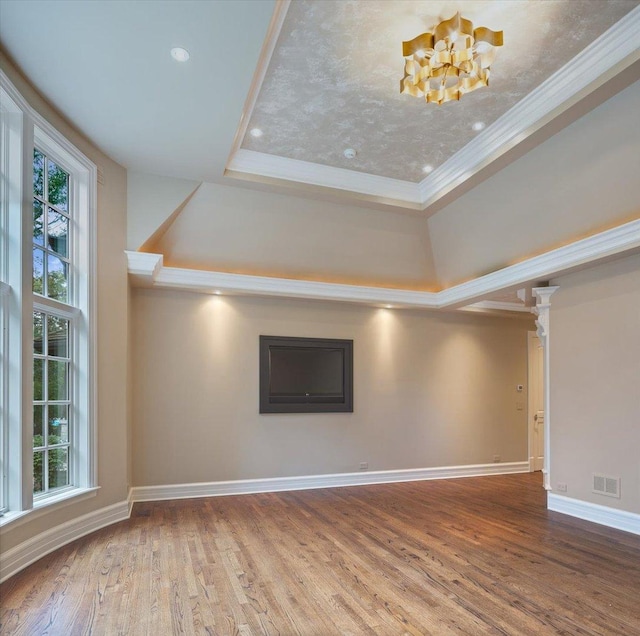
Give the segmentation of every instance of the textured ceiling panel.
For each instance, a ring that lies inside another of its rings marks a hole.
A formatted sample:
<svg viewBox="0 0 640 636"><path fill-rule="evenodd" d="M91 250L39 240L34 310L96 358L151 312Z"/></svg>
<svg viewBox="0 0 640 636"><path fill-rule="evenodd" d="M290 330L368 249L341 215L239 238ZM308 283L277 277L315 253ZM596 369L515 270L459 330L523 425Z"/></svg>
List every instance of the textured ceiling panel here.
<svg viewBox="0 0 640 636"><path fill-rule="evenodd" d="M297 0L291 3L247 129L261 128L263 137L245 136L241 147L255 151L414 182L424 179L423 165L439 166L478 134L470 128L476 120L490 124L583 50L592 41L639 4L634 0L546 0L430 2L341 0L337 1ZM403 66L400 45L458 11L479 26L504 31L504 46L500 48L492 68L491 85L463 97L461 101L438 106L398 92ZM342 155L345 148L354 148L358 155L350 161Z"/></svg>

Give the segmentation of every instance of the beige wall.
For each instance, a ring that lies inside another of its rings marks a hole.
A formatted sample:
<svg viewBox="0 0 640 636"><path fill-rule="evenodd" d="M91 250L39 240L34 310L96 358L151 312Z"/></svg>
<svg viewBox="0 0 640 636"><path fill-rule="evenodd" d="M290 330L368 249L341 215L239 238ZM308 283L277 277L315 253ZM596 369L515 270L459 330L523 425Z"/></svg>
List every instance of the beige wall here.
<svg viewBox="0 0 640 636"><path fill-rule="evenodd" d="M561 288L553 295L550 315L551 341L551 470L552 486L555 491L558 483L567 483L567 496L640 514L640 256L633 256L553 280ZM593 472L621 478L621 499L591 493Z"/></svg>
<svg viewBox="0 0 640 636"><path fill-rule="evenodd" d="M191 180L172 178L127 170L127 250L137 250L146 243L185 201L198 186L199 182Z"/></svg>
<svg viewBox="0 0 640 636"><path fill-rule="evenodd" d="M76 504L71 504L53 513L42 515L35 520L3 531L1 540L3 552L43 531L88 512L126 500L128 480L127 469L127 401L128 289L126 265L124 254L126 231L126 171L99 151L43 100L0 52L0 65L16 87L34 108L96 164L103 177L103 183L98 185L97 202L97 284L98 336L97 347L98 453L99 491L96 497Z"/></svg>
<svg viewBox="0 0 640 636"><path fill-rule="evenodd" d="M358 471L359 462L368 461L370 470L398 469L488 463L499 453L503 461L527 460L527 429L525 412L516 410L516 401L527 397L516 393L516 384L526 384L527 321L490 317L381 309L319 302L199 295L182 292L136 289L133 296L134 396L134 484L138 486ZM354 414L258 414L258 339L260 334L354 339Z"/></svg>
<svg viewBox="0 0 640 636"><path fill-rule="evenodd" d="M429 219L429 228L439 282L446 286L489 272L625 221L640 217L640 127L637 122L640 109L640 81L629 87L447 206Z"/></svg>
<svg viewBox="0 0 640 636"><path fill-rule="evenodd" d="M180 267L188 267L292 278L306 278L356 284L371 284L420 288L436 287L435 273L425 219L404 214L397 214L287 195L205 183L198 190L153 250L165 255L165 264Z"/></svg>

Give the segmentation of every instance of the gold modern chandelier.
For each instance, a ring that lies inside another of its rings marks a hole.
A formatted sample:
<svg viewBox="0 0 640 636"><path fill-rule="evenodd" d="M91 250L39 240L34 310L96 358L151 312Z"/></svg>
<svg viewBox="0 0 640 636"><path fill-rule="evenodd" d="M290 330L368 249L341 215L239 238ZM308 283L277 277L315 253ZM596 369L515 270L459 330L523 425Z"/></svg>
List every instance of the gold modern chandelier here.
<svg viewBox="0 0 640 636"><path fill-rule="evenodd" d="M503 45L503 32L491 30L485 27L474 29L473 23L456 13L453 17L440 23L430 32L423 33L412 40L403 42L403 54L405 58L404 75L401 81L400 92L425 98L427 103L434 102L438 104L453 100L459 100L461 96L488 84L490 67L495 57L495 47Z"/></svg>

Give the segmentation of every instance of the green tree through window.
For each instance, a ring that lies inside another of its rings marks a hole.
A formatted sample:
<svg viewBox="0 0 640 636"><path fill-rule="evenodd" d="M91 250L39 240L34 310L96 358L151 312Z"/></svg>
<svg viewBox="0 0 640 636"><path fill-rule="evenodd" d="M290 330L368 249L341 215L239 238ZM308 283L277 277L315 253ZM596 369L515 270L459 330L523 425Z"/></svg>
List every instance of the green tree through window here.
<svg viewBox="0 0 640 636"><path fill-rule="evenodd" d="M70 322L68 318L56 314L53 308L38 308L37 296L34 303L36 309L33 314L33 494L45 494L51 490L69 485L70 438L69 434L70 390L70 357L69 342ZM44 153L34 148L33 162L33 293L43 298L69 303L69 244L69 175Z"/></svg>
<svg viewBox="0 0 640 636"><path fill-rule="evenodd" d="M38 150L34 148L33 165L33 281L32 289L35 293L64 302L68 302L69 270L69 232L70 220L68 215L69 209L69 174Z"/></svg>

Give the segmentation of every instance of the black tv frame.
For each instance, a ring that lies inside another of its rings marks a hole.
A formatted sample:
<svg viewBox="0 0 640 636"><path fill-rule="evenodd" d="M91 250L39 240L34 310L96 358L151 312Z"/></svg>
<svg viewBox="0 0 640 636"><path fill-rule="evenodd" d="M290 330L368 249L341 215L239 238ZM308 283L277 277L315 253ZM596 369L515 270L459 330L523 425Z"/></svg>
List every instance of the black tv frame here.
<svg viewBox="0 0 640 636"><path fill-rule="evenodd" d="M259 397L259 410L260 414L277 413L318 413L353 412L353 340L317 338L305 338L261 335L259 349L259 376L260 380ZM344 402L327 402L318 397L310 396L305 401L301 401L299 397L289 402L275 401L270 398L270 351L271 347L338 349L343 350L343 370L342 383Z"/></svg>

